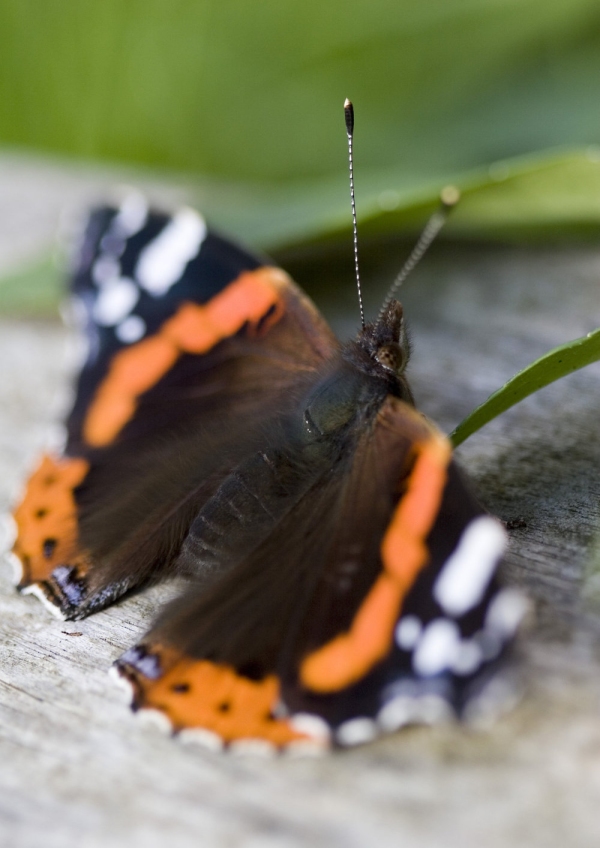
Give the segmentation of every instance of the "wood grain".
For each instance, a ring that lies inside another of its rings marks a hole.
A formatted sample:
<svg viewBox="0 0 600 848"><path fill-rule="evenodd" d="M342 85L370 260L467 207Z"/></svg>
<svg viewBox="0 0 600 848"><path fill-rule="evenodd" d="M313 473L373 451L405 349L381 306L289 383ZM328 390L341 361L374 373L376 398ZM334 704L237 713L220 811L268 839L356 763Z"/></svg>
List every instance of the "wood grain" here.
<svg viewBox="0 0 600 848"><path fill-rule="evenodd" d="M14 594L7 565L0 573L0 845L54 848L114 846L209 846L361 848L365 846L527 846L531 848L588 848L600 840L600 669L596 654L600 615L590 549L599 522L600 464L600 367L593 366L523 402L466 443L458 452L488 508L505 520L523 519L512 532L506 580L528 587L538 606L538 624L522 644L525 695L518 708L489 728L475 731L455 726L411 729L361 749L316 760L233 758L186 746L140 724L106 673L113 660L145 630L158 602L172 591L168 586L141 594L87 620L71 624L54 621L35 599ZM551 347L600 326L600 252L594 249L440 247L407 285L402 297L413 328L412 378L419 405L447 430L514 372ZM67 335L59 325L5 322L0 323L0 508L7 508L59 412L53 398L69 384L63 351ZM371 277L367 308L379 302L389 271L389 247L386 261L368 255L363 277ZM358 319L346 312L340 320L337 297L325 294L323 305L343 333ZM309 267L296 264L296 271L310 278L314 295L321 286Z"/></svg>

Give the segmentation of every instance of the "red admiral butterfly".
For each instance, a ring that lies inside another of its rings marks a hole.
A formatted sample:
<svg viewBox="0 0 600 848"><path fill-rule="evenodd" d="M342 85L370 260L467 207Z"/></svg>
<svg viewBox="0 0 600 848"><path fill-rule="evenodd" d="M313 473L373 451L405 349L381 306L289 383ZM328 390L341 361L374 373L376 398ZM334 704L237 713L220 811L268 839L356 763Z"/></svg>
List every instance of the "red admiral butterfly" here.
<svg viewBox="0 0 600 848"><path fill-rule="evenodd" d="M117 661L116 670L132 687L134 708L155 709L168 718L174 730L215 746L269 743L277 748L355 744L407 723L475 713L524 612L522 599L512 590L499 588L495 573L505 545L504 529L476 503L452 459L449 441L415 409L405 371L409 353L401 304L390 297L376 322L364 324L354 340L340 345L314 306L286 274L211 231L197 212L184 208L171 217L149 210L141 197L132 194L117 208L99 208L88 220L71 286L89 345L67 426L68 436L63 455L44 457L16 511L20 591L34 594L64 619L80 619L105 607L129 591L177 574L188 584L180 599L167 605L145 638ZM347 106L348 136L352 140L352 114Z"/></svg>

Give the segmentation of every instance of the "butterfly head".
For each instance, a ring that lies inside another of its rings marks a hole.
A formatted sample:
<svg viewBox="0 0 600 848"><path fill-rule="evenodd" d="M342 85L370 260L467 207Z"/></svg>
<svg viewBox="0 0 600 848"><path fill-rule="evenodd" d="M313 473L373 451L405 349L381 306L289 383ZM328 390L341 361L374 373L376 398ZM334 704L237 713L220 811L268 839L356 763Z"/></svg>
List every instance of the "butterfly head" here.
<svg viewBox="0 0 600 848"><path fill-rule="evenodd" d="M368 343L370 344L372 358L386 371L400 378L405 369L410 355L410 348L403 315L403 306L393 298L381 316L370 328ZM363 335L367 335L363 330Z"/></svg>
<svg viewBox="0 0 600 848"><path fill-rule="evenodd" d="M356 339L345 348L345 358L353 363L361 371L385 386L385 391L393 394L414 405L412 393L406 379L405 371L410 355L410 346L405 324L402 305L393 298L377 320L367 324L360 330Z"/></svg>
<svg viewBox="0 0 600 848"><path fill-rule="evenodd" d="M369 365L368 370L375 376L386 378L400 378L404 373L410 354L410 347L405 325L402 305L393 298L375 322L369 323L360 331L356 340L356 346L363 354L363 359L366 363L364 354L368 355Z"/></svg>
<svg viewBox="0 0 600 848"><path fill-rule="evenodd" d="M356 339L346 344L342 349L342 364L337 358L333 360L333 366L316 386L312 387L306 401L304 417L305 429L308 441L337 433L361 418L363 411L377 408L378 404L390 393L414 405L413 397L404 374L409 356L409 344L404 323L402 305L397 301L392 299L381 318L360 330Z"/></svg>

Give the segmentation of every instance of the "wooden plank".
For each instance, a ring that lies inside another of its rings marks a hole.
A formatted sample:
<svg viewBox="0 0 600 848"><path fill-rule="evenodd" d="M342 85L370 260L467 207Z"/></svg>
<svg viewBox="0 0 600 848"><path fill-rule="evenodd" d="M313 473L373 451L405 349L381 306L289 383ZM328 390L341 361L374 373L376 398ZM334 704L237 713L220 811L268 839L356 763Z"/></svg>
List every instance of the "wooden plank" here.
<svg viewBox="0 0 600 848"><path fill-rule="evenodd" d="M538 627L523 640L525 696L519 707L490 728L475 731L454 726L412 729L352 752L314 760L232 758L185 746L139 723L106 673L111 663L147 626L158 602L173 590L165 587L146 592L80 623L58 623L32 598L15 594L5 567L0 576L0 835L2 844L14 846L217 846L414 846L504 847L511 843L543 848L596 845L600 835L597 805L600 798L600 674L594 651L600 618L592 602L582 600L582 586L592 538L598 522L600 449L600 368L595 365L530 398L467 442L458 452L489 509L504 519L523 518L524 525L513 530L506 579L528 587L539 606ZM413 328L414 353L411 371L419 404L447 430L507 377L548 348L600 326L600 253L591 249L441 248L406 286L403 299ZM67 336L57 324L0 323L0 508L6 509L57 412L52 397L68 383L61 352ZM371 309L379 300L391 269L382 261L367 292ZM318 294L322 282L307 265L295 267ZM336 322L343 333L357 318L346 311ZM336 297L324 297L327 312L337 314ZM362 275L368 279L375 261L372 254Z"/></svg>

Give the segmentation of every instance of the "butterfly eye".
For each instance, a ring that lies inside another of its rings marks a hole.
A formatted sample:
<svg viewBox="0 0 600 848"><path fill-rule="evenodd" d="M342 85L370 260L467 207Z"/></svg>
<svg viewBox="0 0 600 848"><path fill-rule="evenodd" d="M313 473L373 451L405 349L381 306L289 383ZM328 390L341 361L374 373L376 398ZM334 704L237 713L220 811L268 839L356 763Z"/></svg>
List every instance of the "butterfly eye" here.
<svg viewBox="0 0 600 848"><path fill-rule="evenodd" d="M385 369L397 375L403 371L407 362L407 355L402 345L394 343L383 345L376 350L375 357L376 361Z"/></svg>

